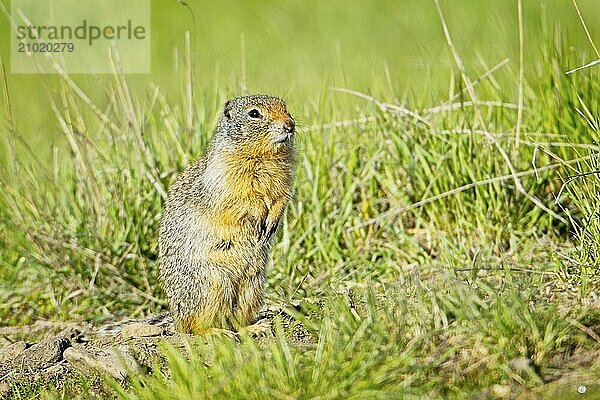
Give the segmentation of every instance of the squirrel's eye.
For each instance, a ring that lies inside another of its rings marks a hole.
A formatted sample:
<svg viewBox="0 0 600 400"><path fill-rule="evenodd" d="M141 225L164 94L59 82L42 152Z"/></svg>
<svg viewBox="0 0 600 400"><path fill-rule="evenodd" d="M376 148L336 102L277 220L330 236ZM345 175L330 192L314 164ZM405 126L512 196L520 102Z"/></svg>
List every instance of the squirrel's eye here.
<svg viewBox="0 0 600 400"><path fill-rule="evenodd" d="M248 112L248 116L252 118L258 119L262 118L262 115L259 110L256 109L252 109Z"/></svg>

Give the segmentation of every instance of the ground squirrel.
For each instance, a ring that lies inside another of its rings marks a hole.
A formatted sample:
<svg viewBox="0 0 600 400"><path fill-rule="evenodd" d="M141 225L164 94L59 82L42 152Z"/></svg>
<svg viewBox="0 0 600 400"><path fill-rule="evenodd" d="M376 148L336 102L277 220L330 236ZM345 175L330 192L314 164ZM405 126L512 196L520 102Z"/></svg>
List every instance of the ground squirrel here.
<svg viewBox="0 0 600 400"><path fill-rule="evenodd" d="M159 264L160 276L175 321L179 330L189 333L200 334L219 328L238 329L254 322L264 301L265 271L273 238L284 210L292 195L296 164L294 143L295 123L282 100L268 95L249 95L229 100L225 104L206 155L190 165L175 179L170 188L159 231Z"/></svg>

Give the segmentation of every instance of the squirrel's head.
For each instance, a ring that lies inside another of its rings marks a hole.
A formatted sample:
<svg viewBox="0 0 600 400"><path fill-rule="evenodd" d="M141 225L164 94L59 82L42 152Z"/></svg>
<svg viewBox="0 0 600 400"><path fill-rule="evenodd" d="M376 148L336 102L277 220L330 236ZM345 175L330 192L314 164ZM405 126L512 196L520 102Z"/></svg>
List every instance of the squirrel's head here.
<svg viewBox="0 0 600 400"><path fill-rule="evenodd" d="M244 148L258 155L265 154L274 154L292 150L294 145L295 123L287 109L284 101L278 98L266 95L250 95L235 98L227 101L224 105L219 121L215 139L222 143L226 142L238 148Z"/></svg>

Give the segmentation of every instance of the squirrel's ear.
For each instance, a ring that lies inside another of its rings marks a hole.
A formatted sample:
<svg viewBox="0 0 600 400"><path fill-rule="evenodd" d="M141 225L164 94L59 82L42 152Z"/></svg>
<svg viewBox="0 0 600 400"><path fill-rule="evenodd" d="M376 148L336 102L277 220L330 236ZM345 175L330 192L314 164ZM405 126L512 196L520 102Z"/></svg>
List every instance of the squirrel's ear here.
<svg viewBox="0 0 600 400"><path fill-rule="evenodd" d="M232 102L231 100L227 100L224 105L223 112L224 116L229 119L231 118L231 110Z"/></svg>

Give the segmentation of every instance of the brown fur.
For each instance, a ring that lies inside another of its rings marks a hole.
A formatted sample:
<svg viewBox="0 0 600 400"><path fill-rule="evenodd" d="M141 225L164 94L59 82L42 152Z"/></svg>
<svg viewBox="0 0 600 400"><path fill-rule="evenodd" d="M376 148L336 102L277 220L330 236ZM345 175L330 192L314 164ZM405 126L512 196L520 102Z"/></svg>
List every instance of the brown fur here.
<svg viewBox="0 0 600 400"><path fill-rule="evenodd" d="M206 156L189 166L172 184L161 223L159 242L160 275L177 325L184 332L203 334L214 328L239 328L253 322L263 303L266 266L274 233L292 195L295 170L294 123L282 100L268 96L247 96L226 102L216 133ZM258 110L262 118L250 118L249 110Z"/></svg>

